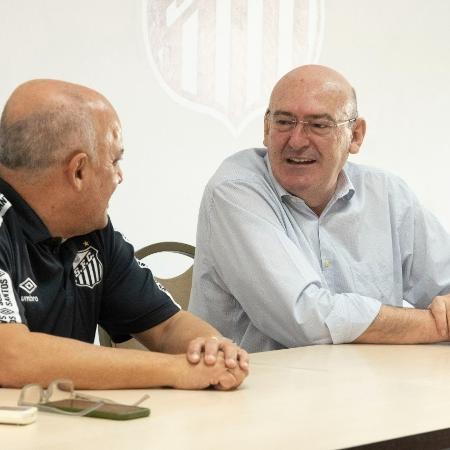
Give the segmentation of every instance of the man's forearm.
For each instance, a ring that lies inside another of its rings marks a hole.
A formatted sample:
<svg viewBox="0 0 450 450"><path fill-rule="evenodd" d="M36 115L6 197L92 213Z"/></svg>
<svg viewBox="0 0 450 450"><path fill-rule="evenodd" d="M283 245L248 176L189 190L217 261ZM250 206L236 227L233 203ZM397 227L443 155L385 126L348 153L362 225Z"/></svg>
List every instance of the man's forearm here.
<svg viewBox="0 0 450 450"><path fill-rule="evenodd" d="M78 388L97 389L132 388L164 386L172 386L174 382L173 364L175 356L135 350L107 348L85 343L76 340L29 332L25 326L17 333L17 325L0 324L2 341L9 343L1 348L2 364L0 375L0 385L11 387L19 387L29 383L39 383L45 385L54 379L63 378L70 378Z"/></svg>
<svg viewBox="0 0 450 450"><path fill-rule="evenodd" d="M401 308L383 305L379 313L373 322L362 335L361 335L353 342L360 343L399 344L408 344L431 343L448 340L438 333L436 323L430 310L425 310L409 308Z"/></svg>
<svg viewBox="0 0 450 450"><path fill-rule="evenodd" d="M207 364L200 358L195 365L189 362L184 354L170 355L145 351L102 347L70 339L30 332L26 326L15 324L0 324L0 386L17 388L29 383L36 383L46 386L54 379L72 379L76 388L93 389L143 388L170 386L169 387L187 389L201 389L211 386L223 390L233 389L240 385L248 373L248 369L235 366L230 367L225 364L226 350L225 356L217 355L214 364Z"/></svg>

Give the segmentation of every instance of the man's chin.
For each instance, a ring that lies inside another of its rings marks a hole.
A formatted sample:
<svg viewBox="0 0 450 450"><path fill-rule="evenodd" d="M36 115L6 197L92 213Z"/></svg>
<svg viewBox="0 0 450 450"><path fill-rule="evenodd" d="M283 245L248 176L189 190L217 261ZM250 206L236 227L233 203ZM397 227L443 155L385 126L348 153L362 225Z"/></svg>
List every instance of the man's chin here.
<svg viewBox="0 0 450 450"><path fill-rule="evenodd" d="M89 234L89 233L104 229L107 226L108 222L108 217L106 214L106 216L94 222L85 225L87 226L78 234L80 235Z"/></svg>
<svg viewBox="0 0 450 450"><path fill-rule="evenodd" d="M295 196L302 199L306 195L307 195L310 190L314 190L314 183L310 180L305 178L301 179L298 178L294 180L287 180L283 186L286 191Z"/></svg>
<svg viewBox="0 0 450 450"><path fill-rule="evenodd" d="M106 227L108 223L108 217L109 217L106 213L102 221L100 222L98 227L96 228L98 229L102 229Z"/></svg>

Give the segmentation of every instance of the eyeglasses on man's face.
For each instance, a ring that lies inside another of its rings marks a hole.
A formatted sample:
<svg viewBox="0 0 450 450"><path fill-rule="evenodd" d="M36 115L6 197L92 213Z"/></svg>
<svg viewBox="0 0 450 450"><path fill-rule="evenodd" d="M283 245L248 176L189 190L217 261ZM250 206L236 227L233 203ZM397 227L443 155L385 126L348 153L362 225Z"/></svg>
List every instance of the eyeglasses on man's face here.
<svg viewBox="0 0 450 450"><path fill-rule="evenodd" d="M295 129L300 124L301 124L306 135L327 136L339 127L345 124L355 122L357 118L353 118L343 121L338 122L323 118L320 118L308 121L299 120L293 115L281 112L273 112L267 111L266 116L275 130L282 132L289 132Z"/></svg>
<svg viewBox="0 0 450 450"><path fill-rule="evenodd" d="M113 400L76 392L72 380L60 379L50 383L46 390L38 384L30 384L26 385L22 388L18 402L18 406L36 406L39 410L74 416L85 416L106 404L116 404ZM54 402L61 400L81 400L90 402L88 407L77 412L68 411L49 405L48 402ZM150 396L144 395L141 399L135 402L133 406L137 406Z"/></svg>

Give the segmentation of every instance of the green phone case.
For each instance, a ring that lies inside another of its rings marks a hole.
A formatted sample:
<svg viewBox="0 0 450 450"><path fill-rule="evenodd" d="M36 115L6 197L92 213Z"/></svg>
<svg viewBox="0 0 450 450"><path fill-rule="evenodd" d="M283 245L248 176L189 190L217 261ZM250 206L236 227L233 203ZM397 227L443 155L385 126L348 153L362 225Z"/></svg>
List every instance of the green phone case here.
<svg viewBox="0 0 450 450"><path fill-rule="evenodd" d="M128 420L150 416L150 409L144 407L114 403L105 403L104 405L86 415L85 417L91 417L115 420ZM70 412L77 412L95 405L96 403L91 401L76 399L69 399L65 400L62 400L44 403L41 405L44 406L59 409Z"/></svg>

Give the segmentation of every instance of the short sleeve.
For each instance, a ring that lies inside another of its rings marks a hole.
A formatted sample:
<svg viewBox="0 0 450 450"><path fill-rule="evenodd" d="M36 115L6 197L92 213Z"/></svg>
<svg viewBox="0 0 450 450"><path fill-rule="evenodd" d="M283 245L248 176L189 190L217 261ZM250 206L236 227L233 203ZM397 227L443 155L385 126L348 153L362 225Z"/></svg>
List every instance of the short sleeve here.
<svg viewBox="0 0 450 450"><path fill-rule="evenodd" d="M180 310L180 309L166 289L154 280L153 274L149 268L135 258L133 246L127 242L119 232L113 230L110 223L105 232L105 274L99 323L110 335L115 342L122 342L130 338L130 334L142 332L155 326L168 319Z"/></svg>

